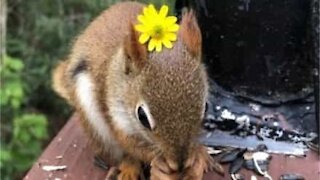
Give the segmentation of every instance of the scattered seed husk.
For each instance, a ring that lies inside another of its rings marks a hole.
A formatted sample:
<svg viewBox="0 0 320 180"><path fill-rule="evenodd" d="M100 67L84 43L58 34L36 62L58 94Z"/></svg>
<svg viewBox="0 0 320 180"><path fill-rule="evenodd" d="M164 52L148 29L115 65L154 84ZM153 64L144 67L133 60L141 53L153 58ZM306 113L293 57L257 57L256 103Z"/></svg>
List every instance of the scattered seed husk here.
<svg viewBox="0 0 320 180"><path fill-rule="evenodd" d="M208 154L213 155L219 154L222 153L222 150L216 149L211 147L207 147L207 150Z"/></svg>
<svg viewBox="0 0 320 180"><path fill-rule="evenodd" d="M252 159L250 160L245 160L244 162L244 166L246 169L253 170L255 169L254 163Z"/></svg>
<svg viewBox="0 0 320 180"><path fill-rule="evenodd" d="M208 132L210 133L207 133L206 138L209 138L212 134L212 132Z"/></svg>
<svg viewBox="0 0 320 180"><path fill-rule="evenodd" d="M305 178L301 175L300 174L288 173L289 174L284 174L280 176L280 180L304 180Z"/></svg>
<svg viewBox="0 0 320 180"><path fill-rule="evenodd" d="M266 155L257 156L253 156L254 168L255 172L257 172L257 173L266 177L269 179L270 175L267 173L268 169L269 162L270 158L265 154Z"/></svg>
<svg viewBox="0 0 320 180"><path fill-rule="evenodd" d="M224 153L220 160L220 163L229 163L235 160L237 157L239 153L239 152L238 150L234 150L234 151Z"/></svg>
<svg viewBox="0 0 320 180"><path fill-rule="evenodd" d="M265 171L263 175L264 176L266 180L273 180L269 173L266 171Z"/></svg>
<svg viewBox="0 0 320 180"><path fill-rule="evenodd" d="M244 160L252 160L253 156L253 152L250 152L248 151L244 153L243 156Z"/></svg>
<svg viewBox="0 0 320 180"><path fill-rule="evenodd" d="M257 177L253 175L252 175L250 179L253 180L257 180Z"/></svg>
<svg viewBox="0 0 320 180"><path fill-rule="evenodd" d="M220 162L220 160L225 154L224 155L225 151L222 151L221 153L214 155L210 155L213 156L214 156L215 159L219 162Z"/></svg>
<svg viewBox="0 0 320 180"><path fill-rule="evenodd" d="M57 159L62 159L64 157L61 155L54 157Z"/></svg>
<svg viewBox="0 0 320 180"><path fill-rule="evenodd" d="M239 157L236 159L230 164L229 169L229 174L236 174L242 167L244 163L244 159L241 157Z"/></svg>
<svg viewBox="0 0 320 180"><path fill-rule="evenodd" d="M231 174L231 179L234 180L245 180L244 176L240 174Z"/></svg>
<svg viewBox="0 0 320 180"><path fill-rule="evenodd" d="M257 161L258 166L260 167L261 171L268 171L269 161ZM258 174L259 172L256 166L254 169Z"/></svg>
<svg viewBox="0 0 320 180"><path fill-rule="evenodd" d="M223 153L225 154L221 157L220 162L221 163L229 163L233 161L238 157L243 155L243 153L247 150L243 149L235 149L229 152Z"/></svg>
<svg viewBox="0 0 320 180"><path fill-rule="evenodd" d="M306 144L308 147L309 148L314 151L318 153L319 154L320 153L319 150L320 146L319 145L312 142L307 142Z"/></svg>
<svg viewBox="0 0 320 180"><path fill-rule="evenodd" d="M256 147L255 151L264 151L268 150L268 147L264 144L260 144Z"/></svg>
<svg viewBox="0 0 320 180"><path fill-rule="evenodd" d="M249 170L251 170L255 171L255 172L260 174L257 168L254 164L253 160L245 160L243 166L244 167ZM262 171L268 171L268 169L270 161L257 161L258 166L259 166Z"/></svg>
<svg viewBox="0 0 320 180"><path fill-rule="evenodd" d="M258 161L265 161L269 159L270 157L270 155L268 153L259 151L252 154L254 155L252 156L253 158L254 159Z"/></svg>
<svg viewBox="0 0 320 180"><path fill-rule="evenodd" d="M42 166L42 169L46 171L52 171L63 170L67 168L67 166L66 165L56 166L44 165L46 166Z"/></svg>

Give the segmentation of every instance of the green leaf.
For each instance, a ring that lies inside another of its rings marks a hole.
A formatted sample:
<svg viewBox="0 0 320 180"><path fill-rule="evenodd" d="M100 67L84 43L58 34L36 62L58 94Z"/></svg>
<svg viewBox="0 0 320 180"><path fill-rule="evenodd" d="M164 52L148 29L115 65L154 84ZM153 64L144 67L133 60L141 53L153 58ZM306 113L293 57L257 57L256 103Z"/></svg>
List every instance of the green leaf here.
<svg viewBox="0 0 320 180"><path fill-rule="evenodd" d="M33 140L40 139L38 140L44 139L48 136L47 131L47 120L45 116L37 114L25 114L20 117L14 119L14 138L21 141L21 143L28 143L32 140Z"/></svg>
<svg viewBox="0 0 320 180"><path fill-rule="evenodd" d="M6 55L4 58L4 66L8 68L11 68L12 70L19 71L23 69L24 65L22 61L20 59L11 57Z"/></svg>
<svg viewBox="0 0 320 180"><path fill-rule="evenodd" d="M3 90L1 88L0 91L0 105L2 106L8 104L9 97L6 95L5 94Z"/></svg>
<svg viewBox="0 0 320 180"><path fill-rule="evenodd" d="M5 150L1 148L0 151L0 164L1 162L0 167L2 167L3 163L8 161L12 159L12 156L10 151L6 150Z"/></svg>
<svg viewBox="0 0 320 180"><path fill-rule="evenodd" d="M21 101L17 100L19 99L13 98L10 100L11 107L15 109L18 109L20 107L21 103Z"/></svg>

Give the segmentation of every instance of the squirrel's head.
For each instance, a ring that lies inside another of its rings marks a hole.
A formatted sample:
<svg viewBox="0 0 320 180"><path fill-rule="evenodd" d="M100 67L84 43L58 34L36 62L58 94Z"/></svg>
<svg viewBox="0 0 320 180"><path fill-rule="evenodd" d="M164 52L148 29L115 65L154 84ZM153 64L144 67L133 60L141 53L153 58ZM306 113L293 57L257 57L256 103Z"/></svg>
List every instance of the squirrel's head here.
<svg viewBox="0 0 320 180"><path fill-rule="evenodd" d="M205 109L205 104L207 93L207 82L205 70L201 62L201 33L197 24L196 18L192 12L188 12L183 15L177 37L172 49L168 49L164 48L161 52L147 52L145 45L141 45L138 41L138 34L132 28L124 44L124 48L116 55L121 59L125 59L121 67L122 71L118 76L122 78L114 78L113 85L116 89L110 89L110 94L116 94L117 97L108 98L111 104L114 108L110 107L111 116L117 116L116 125L119 129L130 135L136 134L140 135L148 141L159 147L160 152L182 163L187 157L190 149L195 145L197 135L198 135ZM115 68L112 64L110 67Z"/></svg>

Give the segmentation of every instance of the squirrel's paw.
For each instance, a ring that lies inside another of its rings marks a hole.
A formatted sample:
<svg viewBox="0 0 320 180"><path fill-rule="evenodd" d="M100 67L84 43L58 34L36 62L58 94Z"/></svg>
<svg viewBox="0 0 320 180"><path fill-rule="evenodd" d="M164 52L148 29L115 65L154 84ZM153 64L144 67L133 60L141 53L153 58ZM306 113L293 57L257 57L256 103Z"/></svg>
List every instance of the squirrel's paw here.
<svg viewBox="0 0 320 180"><path fill-rule="evenodd" d="M179 178L179 174L176 172L169 173L169 174L162 171L157 167L155 166L153 167L151 167L150 174L151 174L150 176L150 180L178 180Z"/></svg>
<svg viewBox="0 0 320 180"><path fill-rule="evenodd" d="M150 178L150 180L175 180L179 179L179 174L177 173L178 167L178 165L173 161L169 159L166 160L166 159L160 156L154 158L151 163Z"/></svg>
<svg viewBox="0 0 320 180"><path fill-rule="evenodd" d="M209 169L208 164L206 157L202 155L202 152L200 148L200 151L197 150L192 153L189 157L185 163L185 168L183 174L183 180L202 180L204 172L205 172Z"/></svg>
<svg viewBox="0 0 320 180"><path fill-rule="evenodd" d="M120 172L117 177L117 180L138 180L142 172L141 166L140 162L132 160L123 160L120 165L119 168Z"/></svg>
<svg viewBox="0 0 320 180"><path fill-rule="evenodd" d="M151 161L151 168L153 168L153 167L158 169L163 172L169 174L178 170L178 166L177 163L169 159L166 159L161 156L159 156L155 158Z"/></svg>
<svg viewBox="0 0 320 180"><path fill-rule="evenodd" d="M199 148L198 155L200 157L198 157L201 162L202 163L204 164L203 167L204 172L212 171L216 171L218 173L222 175L224 175L224 171L223 167L208 154L207 150L204 146L200 146Z"/></svg>
<svg viewBox="0 0 320 180"><path fill-rule="evenodd" d="M105 180L117 180L117 177L119 173L120 172L118 168L114 166L110 167L110 168L108 172Z"/></svg>
<svg viewBox="0 0 320 180"><path fill-rule="evenodd" d="M224 174L224 170L222 166L211 157L207 152L206 148L202 146L200 146L189 158L186 162L185 165L185 172L184 170L183 180L188 180L197 179L201 180L203 176L204 173L210 171L215 171L222 175Z"/></svg>
<svg viewBox="0 0 320 180"><path fill-rule="evenodd" d="M119 172L121 171L116 167L114 166L110 168L107 175L105 180L128 180L126 179L131 180L144 180L146 179L143 173L144 172L141 172L139 177L136 177L136 175L131 173L126 172L128 171L123 172Z"/></svg>
<svg viewBox="0 0 320 180"><path fill-rule="evenodd" d="M138 173L132 170L124 170L123 172L123 170L118 174L117 179L118 180L138 180L140 176L140 173Z"/></svg>

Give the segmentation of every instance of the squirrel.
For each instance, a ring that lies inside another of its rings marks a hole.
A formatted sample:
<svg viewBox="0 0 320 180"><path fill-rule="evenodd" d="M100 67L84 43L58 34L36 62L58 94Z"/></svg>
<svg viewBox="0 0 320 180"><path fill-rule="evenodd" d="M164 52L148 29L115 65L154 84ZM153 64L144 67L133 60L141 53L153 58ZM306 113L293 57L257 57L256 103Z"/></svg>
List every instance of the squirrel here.
<svg viewBox="0 0 320 180"><path fill-rule="evenodd" d="M53 89L73 107L79 115L80 121L94 148L96 154L103 157L107 157L107 161L117 166L119 171L117 175L117 179L138 179L142 172L142 163L151 164L151 179L162 179L166 176L172 179L201 179L204 171L215 169L221 172L221 167L210 157L205 148L196 141L201 128L201 122L204 114L208 88L205 69L201 62L201 34L194 14L190 11L183 15L175 44L172 49L164 49L160 52L148 52L146 46L138 42L138 33L134 29L137 15L141 13L145 5L137 2L121 2L110 7L94 20L89 25L75 40L70 54L67 59L59 63L53 72Z"/></svg>

